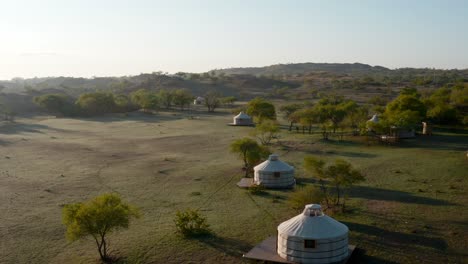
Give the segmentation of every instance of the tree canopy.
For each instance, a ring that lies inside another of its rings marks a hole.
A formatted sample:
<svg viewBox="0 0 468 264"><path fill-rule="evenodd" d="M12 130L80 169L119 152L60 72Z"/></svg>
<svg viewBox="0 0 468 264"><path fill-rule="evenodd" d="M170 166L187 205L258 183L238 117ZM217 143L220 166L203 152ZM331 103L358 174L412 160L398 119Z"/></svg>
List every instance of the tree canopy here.
<svg viewBox="0 0 468 264"><path fill-rule="evenodd" d="M96 197L86 202L65 205L63 209L63 222L66 227L66 236L71 242L90 235L95 241L102 261L109 261L107 235L111 232L120 229L128 229L131 218L139 217L139 211L122 200L119 195L112 193L107 193Z"/></svg>
<svg viewBox="0 0 468 264"><path fill-rule="evenodd" d="M252 100L247 104L247 108L246 110L247 114L248 114L253 117L259 122L260 122L265 119L276 120L276 115L275 106L270 102L262 98L258 97Z"/></svg>

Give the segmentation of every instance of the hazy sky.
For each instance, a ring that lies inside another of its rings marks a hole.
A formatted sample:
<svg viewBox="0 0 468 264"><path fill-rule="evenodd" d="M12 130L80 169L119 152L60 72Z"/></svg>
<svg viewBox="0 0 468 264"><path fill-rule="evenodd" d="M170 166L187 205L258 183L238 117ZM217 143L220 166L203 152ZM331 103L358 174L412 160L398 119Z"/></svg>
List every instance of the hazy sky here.
<svg viewBox="0 0 468 264"><path fill-rule="evenodd" d="M13 77L74 76L86 76L134 75L144 72L162 71L175 72L180 71L201 72L216 68L247 66L261 66L282 63L309 62L359 62L393 68L406 67L468 68L468 1L396 0L317 1L257 0L169 1L143 0L113 1L101 0L0 0L0 79L9 79Z"/></svg>

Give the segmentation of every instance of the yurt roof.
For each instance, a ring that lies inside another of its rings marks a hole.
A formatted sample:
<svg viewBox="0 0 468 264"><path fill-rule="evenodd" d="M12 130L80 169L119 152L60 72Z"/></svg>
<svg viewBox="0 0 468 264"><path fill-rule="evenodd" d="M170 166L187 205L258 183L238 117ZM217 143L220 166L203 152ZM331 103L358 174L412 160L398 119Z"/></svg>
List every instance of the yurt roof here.
<svg viewBox="0 0 468 264"><path fill-rule="evenodd" d="M251 117L245 113L244 112L240 112L237 116L234 117L237 119L251 119Z"/></svg>
<svg viewBox="0 0 468 264"><path fill-rule="evenodd" d="M255 171L259 170L262 171L273 172L290 171L294 169L295 168L282 161L278 159L278 155L274 154L271 154L267 160L256 166L254 168Z"/></svg>
<svg viewBox="0 0 468 264"><path fill-rule="evenodd" d="M322 213L320 205L314 204L310 204L305 206L304 212L282 223L278 227L278 233L290 236L300 237L308 239L320 239L335 238L346 234L349 230L347 226Z"/></svg>
<svg viewBox="0 0 468 264"><path fill-rule="evenodd" d="M377 123L379 120L378 115L376 114L374 114L370 120L367 120L375 123Z"/></svg>

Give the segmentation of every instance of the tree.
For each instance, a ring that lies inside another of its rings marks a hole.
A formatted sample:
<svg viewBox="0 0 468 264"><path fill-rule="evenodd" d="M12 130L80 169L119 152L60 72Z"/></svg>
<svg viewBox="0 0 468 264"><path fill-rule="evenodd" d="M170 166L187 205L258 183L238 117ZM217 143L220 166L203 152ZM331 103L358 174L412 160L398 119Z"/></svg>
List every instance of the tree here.
<svg viewBox="0 0 468 264"><path fill-rule="evenodd" d="M116 103L115 105L114 97L112 93L97 92L93 93L85 93L81 95L78 99L75 104L84 114L89 115L95 115L114 112L116 108Z"/></svg>
<svg viewBox="0 0 468 264"><path fill-rule="evenodd" d="M173 92L165 89L162 89L158 91L157 96L158 99L161 104L162 105L167 109L171 107L173 102L174 94Z"/></svg>
<svg viewBox="0 0 468 264"><path fill-rule="evenodd" d="M138 218L140 215L138 210L122 200L119 195L111 193L107 193L94 198L84 203L78 203L65 205L62 215L64 224L66 227L66 237L71 241L75 241L84 237L91 236L95 240L101 260L106 262L109 261L107 235L112 232L119 229L128 229L131 218Z"/></svg>
<svg viewBox="0 0 468 264"><path fill-rule="evenodd" d="M252 132L252 135L256 137L263 145L269 145L272 139L276 138L280 130L278 123L274 121L270 120L265 120L258 124Z"/></svg>
<svg viewBox="0 0 468 264"><path fill-rule="evenodd" d="M204 97L205 99L205 105L207 106L208 110L208 112L214 112L215 109L219 106L220 102L221 94L215 91L210 91L206 93Z"/></svg>
<svg viewBox="0 0 468 264"><path fill-rule="evenodd" d="M65 95L61 94L47 94L35 97L34 96L33 102L37 105L45 110L50 113L55 114L67 115L72 113L73 111L72 99L69 97Z"/></svg>
<svg viewBox="0 0 468 264"><path fill-rule="evenodd" d="M210 233L209 225L206 218L200 214L198 210L188 209L184 211L179 211L176 213L176 217L174 221L176 225L177 231L181 234L186 237L205 235Z"/></svg>
<svg viewBox="0 0 468 264"><path fill-rule="evenodd" d="M257 122L260 122L265 119L276 120L276 113L274 105L271 103L262 98L257 97L250 101L247 105L247 114L256 118Z"/></svg>
<svg viewBox="0 0 468 264"><path fill-rule="evenodd" d="M159 101L158 98L155 93L152 92L144 89L140 89L130 94L131 100L134 104L138 105L144 111L157 109L159 105Z"/></svg>
<svg viewBox="0 0 468 264"><path fill-rule="evenodd" d="M181 110L184 110L184 106L188 106L188 108L193 100L193 96L188 90L184 89L177 89L173 94L173 101L174 105L179 106Z"/></svg>
<svg viewBox="0 0 468 264"><path fill-rule="evenodd" d="M295 112L303 108L304 107L303 104L299 104L295 103L296 104L290 104L281 106L280 109L281 112L284 113L285 118L290 122L289 131L291 131L294 124L294 123L298 122L298 119L296 115L294 115Z"/></svg>
<svg viewBox="0 0 468 264"><path fill-rule="evenodd" d="M236 97L232 96L227 96L229 97L224 97L220 99L221 103L226 107L232 107L235 101L236 101Z"/></svg>
<svg viewBox="0 0 468 264"><path fill-rule="evenodd" d="M364 176L357 170L353 168L349 162L339 159L335 160L335 163L331 165L327 165L324 161L311 156L304 157L304 167L307 172L312 173L318 178L321 189L325 196L325 200L328 207L332 204L336 206L342 206L344 209L345 203L345 190L354 184L365 180ZM328 185L331 185L331 191ZM334 198L331 197L334 193ZM341 203L341 197L343 200Z"/></svg>
<svg viewBox="0 0 468 264"><path fill-rule="evenodd" d="M387 122L390 126L394 126L406 128L410 128L417 124L421 122L426 115L426 107L423 102L419 99L417 95L401 94L387 105L384 113L383 117Z"/></svg>
<svg viewBox="0 0 468 264"><path fill-rule="evenodd" d="M255 140L248 138L241 138L243 139L238 139L232 142L230 146L230 150L231 152L239 154L239 157L243 160L244 164L245 174L246 178L249 174L250 169L253 165L266 156L268 156L269 152L267 149L259 145Z"/></svg>

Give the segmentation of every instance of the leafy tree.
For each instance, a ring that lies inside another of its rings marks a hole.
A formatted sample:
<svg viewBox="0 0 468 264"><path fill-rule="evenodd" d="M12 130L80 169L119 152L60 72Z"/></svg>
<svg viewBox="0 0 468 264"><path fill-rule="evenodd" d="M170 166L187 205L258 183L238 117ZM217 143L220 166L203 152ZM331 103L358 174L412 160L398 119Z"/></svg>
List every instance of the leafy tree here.
<svg viewBox="0 0 468 264"><path fill-rule="evenodd" d="M276 113L274 105L270 102L269 102L262 98L257 97L252 100L247 104L247 108L246 112L251 116L252 116L257 119L258 123L265 119L276 120Z"/></svg>
<svg viewBox="0 0 468 264"><path fill-rule="evenodd" d="M447 88L448 87L444 87L437 90L424 100L424 103L427 108L427 117L429 118L434 122L442 124L457 123L457 112L455 108L451 103L450 97L451 95L451 89Z"/></svg>
<svg viewBox="0 0 468 264"><path fill-rule="evenodd" d="M72 113L73 111L72 99L62 94L47 94L35 97L34 96L33 102L48 112L54 114L68 115Z"/></svg>
<svg viewBox="0 0 468 264"><path fill-rule="evenodd" d="M309 107L307 108L301 109L294 112L290 117L290 119L295 120L296 120L300 125L301 123L303 134L305 129L307 126L309 134L311 133L312 127L313 124L319 122L320 118L315 109L316 108Z"/></svg>
<svg viewBox="0 0 468 264"><path fill-rule="evenodd" d="M277 137L280 130L278 123L272 120L265 120L258 124L252 132L252 135L256 137L263 145L269 145L272 140L273 139Z"/></svg>
<svg viewBox="0 0 468 264"><path fill-rule="evenodd" d="M325 198L324 194L321 190L316 187L312 185L307 185L309 186L301 187L297 188L293 194L290 197L288 201L290 205L293 209L303 209L305 205L313 203L321 203Z"/></svg>
<svg viewBox="0 0 468 264"><path fill-rule="evenodd" d="M232 142L230 146L230 150L231 152L239 154L239 157L244 161L245 177L249 175L250 168L254 166L253 164L257 163L260 160L269 154L269 151L265 148L259 145L255 140L248 138L241 138L243 139L238 139Z"/></svg>
<svg viewBox="0 0 468 264"><path fill-rule="evenodd" d="M232 107L235 101L236 101L236 97L232 96L227 96L229 97L224 97L220 99L221 103L226 107Z"/></svg>
<svg viewBox="0 0 468 264"><path fill-rule="evenodd" d="M148 90L142 89L140 89L136 91L132 93L131 93L130 97L132 102L140 107L144 111L157 109L159 105L159 101L157 96L156 95L156 94Z"/></svg>
<svg viewBox="0 0 468 264"><path fill-rule="evenodd" d="M176 214L175 222L177 230L179 233L186 237L191 237L196 236L205 235L210 233L209 225L206 218L200 214L198 210L188 209L184 211L178 211Z"/></svg>
<svg viewBox="0 0 468 264"><path fill-rule="evenodd" d="M331 204L344 207L345 203L345 190L353 185L353 184L361 182L365 180L364 176L357 170L353 168L349 162L339 159L335 160L335 163L331 165L327 165L324 161L311 156L304 157L304 167L307 172L314 174L318 178L321 189L325 196L325 200L329 208ZM329 184L332 187L328 187Z"/></svg>
<svg viewBox="0 0 468 264"><path fill-rule="evenodd" d="M206 93L204 97L205 99L205 105L207 106L208 110L208 112L214 112L216 108L220 105L220 102L221 94L215 91L210 91Z"/></svg>
<svg viewBox="0 0 468 264"><path fill-rule="evenodd" d="M114 96L114 101L118 111L121 112L123 111L124 112L131 110L133 107L130 100L128 96L124 94L119 94Z"/></svg>
<svg viewBox="0 0 468 264"><path fill-rule="evenodd" d="M184 107L187 106L188 108L193 100L193 96L188 90L184 89L177 89L173 94L173 101L174 105L179 106L181 110L184 110Z"/></svg>
<svg viewBox="0 0 468 264"><path fill-rule="evenodd" d="M82 113L89 115L94 115L114 112L116 109L116 105L114 99L113 93L95 92L96 93L86 93L81 95L76 102L75 105L78 106Z"/></svg>
<svg viewBox="0 0 468 264"><path fill-rule="evenodd" d="M95 240L101 260L106 262L110 260L108 253L108 246L107 235L115 230L128 228L131 218L138 218L139 214L138 210L125 202L116 194L111 193L107 193L94 198L84 203L68 204L63 209L63 222L66 227L66 236L71 242L87 236L91 236Z"/></svg>
<svg viewBox="0 0 468 264"><path fill-rule="evenodd" d="M281 106L280 109L281 112L284 113L285 118L290 122L289 129L289 131L291 131L294 124L298 122L297 116L293 114L297 111L303 108L304 107L303 104L299 104L295 103L294 104L290 104Z"/></svg>
<svg viewBox="0 0 468 264"><path fill-rule="evenodd" d="M162 89L158 91L157 96L158 99L161 104L162 105L167 109L171 107L173 102L174 96L174 92L164 89Z"/></svg>
<svg viewBox="0 0 468 264"><path fill-rule="evenodd" d="M420 123L426 115L426 107L422 101L415 95L401 94L395 99L387 105L384 113L384 117L389 125L393 126L402 127L408 128Z"/></svg>

